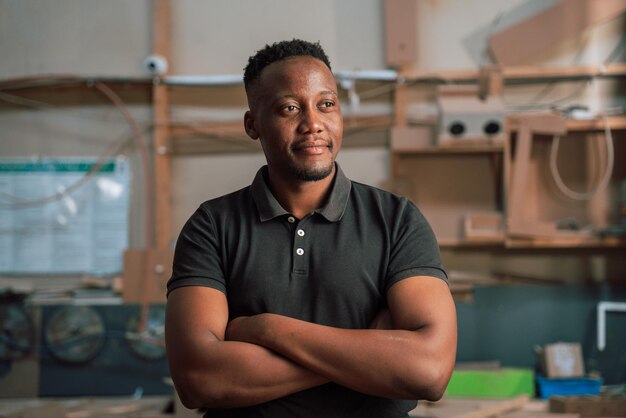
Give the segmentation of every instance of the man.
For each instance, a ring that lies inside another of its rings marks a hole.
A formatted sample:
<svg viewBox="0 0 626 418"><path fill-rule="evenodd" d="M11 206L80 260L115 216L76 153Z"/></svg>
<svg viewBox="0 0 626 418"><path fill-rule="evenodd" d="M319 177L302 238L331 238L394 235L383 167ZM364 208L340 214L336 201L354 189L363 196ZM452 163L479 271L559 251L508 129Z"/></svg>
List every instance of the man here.
<svg viewBox="0 0 626 418"><path fill-rule="evenodd" d="M249 107L243 119L247 135L261 143L267 162L249 187L202 204L182 230L176 248L173 276L168 283L166 339L171 375L183 403L189 408L208 408L206 417L374 417L381 418L406 417L418 399L439 400L452 373L456 349L456 316L434 235L419 210L408 200L347 179L335 161L341 145L343 124L336 84L327 56L319 45L295 39L267 46L250 59L243 75Z"/></svg>

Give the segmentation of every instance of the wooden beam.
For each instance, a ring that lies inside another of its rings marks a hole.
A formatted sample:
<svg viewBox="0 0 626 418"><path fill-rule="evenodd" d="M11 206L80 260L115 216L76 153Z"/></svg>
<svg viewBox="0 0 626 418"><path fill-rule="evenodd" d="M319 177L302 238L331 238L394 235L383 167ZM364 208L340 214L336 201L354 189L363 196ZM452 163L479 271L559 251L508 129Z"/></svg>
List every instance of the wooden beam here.
<svg viewBox="0 0 626 418"><path fill-rule="evenodd" d="M484 67L479 70L479 78L478 82L479 88L479 95L481 100L485 100L490 96L500 96L503 92L503 84L504 82L501 68L496 67Z"/></svg>
<svg viewBox="0 0 626 418"><path fill-rule="evenodd" d="M565 122L567 131L576 131L580 132L591 131L605 131L605 122L604 117L595 117L597 118L587 120L583 119L578 120L576 119L566 119ZM626 129L626 116L609 116L607 119L610 129L614 131L617 130L622 130ZM518 115L507 117L508 132L514 132L519 129L520 121L525 115Z"/></svg>
<svg viewBox="0 0 626 418"><path fill-rule="evenodd" d="M384 6L385 22L386 54L387 64L391 67L403 67L410 66L417 60L417 0L384 0Z"/></svg>
<svg viewBox="0 0 626 418"><path fill-rule="evenodd" d="M506 66L496 67L501 73L501 77L504 84L538 83L546 81L562 81L600 77L622 77L626 75L626 64L620 63L615 63L604 66L578 66L556 67L522 66ZM481 77L481 70L422 71L411 69L403 69L403 75L408 82L439 83L455 82L460 83L478 83Z"/></svg>
<svg viewBox="0 0 626 418"><path fill-rule="evenodd" d="M510 194L506 210L508 214L507 229L510 236L549 236L554 235L556 229L554 225L528 219L527 208L531 197L527 192L527 183L532 153L533 136L537 134L552 135L565 135L567 131L564 119L557 115L545 114L541 115L531 115L520 118L519 123L514 164L511 173L509 186Z"/></svg>
<svg viewBox="0 0 626 418"><path fill-rule="evenodd" d="M153 135L154 172L155 192L155 243L157 248L169 248L172 238L171 178L169 116L169 91L167 86L159 82L160 78L155 78L153 88L153 122L155 127ZM161 56L169 62L170 56L170 0L153 0L152 32L153 54Z"/></svg>
<svg viewBox="0 0 626 418"><path fill-rule="evenodd" d="M486 418L499 416L501 414L510 412L522 409L529 401L528 395L521 395L511 399L504 400L495 404L487 405L477 410L454 416L456 418Z"/></svg>
<svg viewBox="0 0 626 418"><path fill-rule="evenodd" d="M580 34L590 26L612 19L626 11L626 0L564 0L530 18L492 35L489 40L489 47L496 61L501 65L517 65L527 63L548 48L558 44L567 39Z"/></svg>

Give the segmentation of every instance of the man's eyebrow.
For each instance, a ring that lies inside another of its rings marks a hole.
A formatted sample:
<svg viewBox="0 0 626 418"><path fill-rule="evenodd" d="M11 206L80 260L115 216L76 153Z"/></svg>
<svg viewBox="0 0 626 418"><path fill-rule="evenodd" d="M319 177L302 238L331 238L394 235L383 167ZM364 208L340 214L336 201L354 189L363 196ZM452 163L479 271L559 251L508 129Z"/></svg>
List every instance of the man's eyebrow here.
<svg viewBox="0 0 626 418"><path fill-rule="evenodd" d="M293 94L288 94L290 93L282 95L276 97L276 100L278 100L286 98L294 98L294 99L298 98L298 96ZM338 96L337 92L336 92L332 90L324 90L319 92L320 95L331 95Z"/></svg>

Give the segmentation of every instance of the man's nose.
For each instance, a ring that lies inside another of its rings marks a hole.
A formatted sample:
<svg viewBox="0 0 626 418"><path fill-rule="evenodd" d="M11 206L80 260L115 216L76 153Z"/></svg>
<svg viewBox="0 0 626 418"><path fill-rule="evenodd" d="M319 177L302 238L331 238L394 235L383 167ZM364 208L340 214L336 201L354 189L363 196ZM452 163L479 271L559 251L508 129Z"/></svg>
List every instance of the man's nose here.
<svg viewBox="0 0 626 418"><path fill-rule="evenodd" d="M323 129L323 124L319 113L317 108L308 108L303 111L302 116L301 122L299 127L300 133L320 133Z"/></svg>

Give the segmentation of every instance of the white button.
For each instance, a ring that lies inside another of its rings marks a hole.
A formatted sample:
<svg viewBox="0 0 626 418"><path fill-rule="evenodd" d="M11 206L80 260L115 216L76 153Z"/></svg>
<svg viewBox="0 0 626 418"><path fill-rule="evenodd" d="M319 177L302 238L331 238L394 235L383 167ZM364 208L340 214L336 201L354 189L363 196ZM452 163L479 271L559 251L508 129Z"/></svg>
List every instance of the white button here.
<svg viewBox="0 0 626 418"><path fill-rule="evenodd" d="M300 229L298 229L297 232L297 234L301 237L305 235L305 234L304 230Z"/></svg>
<svg viewBox="0 0 626 418"><path fill-rule="evenodd" d="M288 222L290 223L294 223L295 222L295 218L293 216L289 216L288 218Z"/></svg>
<svg viewBox="0 0 626 418"><path fill-rule="evenodd" d="M304 250L301 248L297 248L296 253L301 256L302 255L304 254Z"/></svg>

